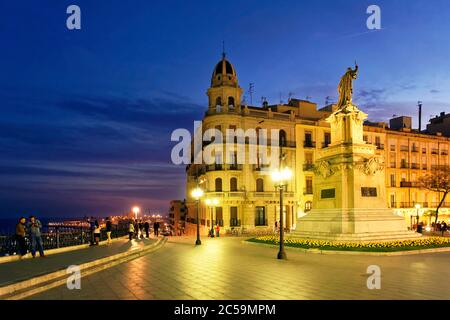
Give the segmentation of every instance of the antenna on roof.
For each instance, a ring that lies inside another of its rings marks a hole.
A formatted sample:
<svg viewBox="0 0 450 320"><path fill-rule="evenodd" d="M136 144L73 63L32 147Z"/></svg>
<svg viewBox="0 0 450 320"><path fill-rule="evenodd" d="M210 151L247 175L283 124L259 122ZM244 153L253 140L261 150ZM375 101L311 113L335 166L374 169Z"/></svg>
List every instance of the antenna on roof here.
<svg viewBox="0 0 450 320"><path fill-rule="evenodd" d="M288 104L291 99L294 93L293 92L289 92L288 95Z"/></svg>
<svg viewBox="0 0 450 320"><path fill-rule="evenodd" d="M222 56L224 60L226 56L225 47L225 41L222 41Z"/></svg>
<svg viewBox="0 0 450 320"><path fill-rule="evenodd" d="M422 116L422 105L423 105L422 101L418 101L418 130L419 134L421 132Z"/></svg>
<svg viewBox="0 0 450 320"><path fill-rule="evenodd" d="M248 93L250 97L250 105L253 105L253 99L252 101L254 90L254 83L249 83L249 86Z"/></svg>
<svg viewBox="0 0 450 320"><path fill-rule="evenodd" d="M325 106L330 105L328 104L332 103L332 98L334 98L330 96L326 96L325 102Z"/></svg>

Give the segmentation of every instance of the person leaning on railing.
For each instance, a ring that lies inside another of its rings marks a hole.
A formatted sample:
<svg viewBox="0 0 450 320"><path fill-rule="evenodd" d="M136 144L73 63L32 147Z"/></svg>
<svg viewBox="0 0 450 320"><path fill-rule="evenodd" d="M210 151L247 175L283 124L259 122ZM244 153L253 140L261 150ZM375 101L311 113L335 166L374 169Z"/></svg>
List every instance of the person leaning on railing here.
<svg viewBox="0 0 450 320"><path fill-rule="evenodd" d="M31 251L33 258L35 257L36 253L36 248L38 249L40 256L41 257L45 257L44 253L42 237L41 236L41 231L42 225L40 221L35 217L34 216L30 216L30 220L27 224L27 228L30 236L31 246Z"/></svg>
<svg viewBox="0 0 450 320"><path fill-rule="evenodd" d="M26 224L26 219L22 216L19 220L17 226L16 224L16 229L15 236L18 246L20 257L23 257L27 252L26 242L25 239L26 231L26 227L25 222Z"/></svg>

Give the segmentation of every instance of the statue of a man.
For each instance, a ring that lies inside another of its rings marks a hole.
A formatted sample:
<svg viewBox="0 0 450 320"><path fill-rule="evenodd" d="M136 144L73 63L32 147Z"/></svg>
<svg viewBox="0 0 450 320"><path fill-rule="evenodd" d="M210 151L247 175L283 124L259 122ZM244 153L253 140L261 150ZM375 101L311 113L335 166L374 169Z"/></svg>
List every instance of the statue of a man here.
<svg viewBox="0 0 450 320"><path fill-rule="evenodd" d="M355 69L353 70L349 67L346 72L342 77L339 84L338 88L339 96L339 100L337 106L339 110L349 103L352 103L353 86L352 83L357 77L358 66L355 61Z"/></svg>

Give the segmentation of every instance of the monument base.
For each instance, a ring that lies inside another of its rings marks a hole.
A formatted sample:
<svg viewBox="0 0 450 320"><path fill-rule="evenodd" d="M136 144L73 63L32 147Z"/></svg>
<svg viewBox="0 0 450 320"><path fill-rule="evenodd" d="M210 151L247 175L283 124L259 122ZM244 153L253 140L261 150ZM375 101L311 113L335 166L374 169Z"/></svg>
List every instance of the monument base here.
<svg viewBox="0 0 450 320"><path fill-rule="evenodd" d="M403 217L396 216L391 209L374 209L362 208L340 209L312 209L308 214L297 221L297 228L291 235L295 238L314 239L344 241L380 241L399 240L416 239L421 237L421 234L407 230L406 223Z"/></svg>

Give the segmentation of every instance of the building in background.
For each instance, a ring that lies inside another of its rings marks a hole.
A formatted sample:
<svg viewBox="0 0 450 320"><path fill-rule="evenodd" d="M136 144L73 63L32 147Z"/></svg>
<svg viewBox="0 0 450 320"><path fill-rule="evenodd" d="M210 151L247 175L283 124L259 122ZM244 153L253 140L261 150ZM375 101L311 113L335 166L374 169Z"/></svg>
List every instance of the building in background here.
<svg viewBox="0 0 450 320"><path fill-rule="evenodd" d="M430 119L430 123L427 126L427 132L431 134L437 134L439 133L447 137L450 137L450 113L446 114L444 113L446 112L441 112L439 116L437 116L434 118Z"/></svg>
<svg viewBox="0 0 450 320"><path fill-rule="evenodd" d="M174 233L174 235L181 235L183 234L185 229L186 207L185 200L172 200L170 203L170 207L168 217L168 222Z"/></svg>
<svg viewBox="0 0 450 320"><path fill-rule="evenodd" d="M295 174L284 192L284 225L290 229L295 229L297 218L307 214L312 207L314 167L317 151L328 146L331 140L330 125L324 120L337 108L332 104L319 109L315 103L306 100L290 99L287 104L269 105L265 100L260 107L247 105L241 101L242 92L234 66L223 56L214 69L210 87L207 92L208 100L208 108L205 113L202 126L203 132L209 129L218 129L223 135L226 144L225 129L254 129L258 132L262 129L278 129L280 138L279 142L286 156L282 164L291 168ZM214 225L218 224L228 231L238 228L242 230L273 230L280 217L279 206L279 195L271 178L270 173L271 168L262 164L236 164L218 164L227 156L222 152L214 155L217 163L212 165L192 164L187 166L186 205L188 209L186 228L191 233L195 233L197 202L191 197L191 191L198 186L204 190L204 196L200 199L199 218L202 233L206 234L212 221ZM419 177L440 166L449 165L450 138L431 134L421 134L411 128L411 117L398 117L390 121L390 127L385 123L366 122L364 126L364 141L377 146L377 154L384 156L386 169L386 185L388 197L388 205L409 220L412 212L416 214L415 204L420 204L423 209L436 207L440 195L429 191L419 189L417 183ZM237 141L233 141L234 146L229 157L235 159L238 146ZM449 214L450 203L446 202L440 214ZM208 199L218 199L217 204L212 207L207 206ZM251 140L245 139L245 151L248 156Z"/></svg>

